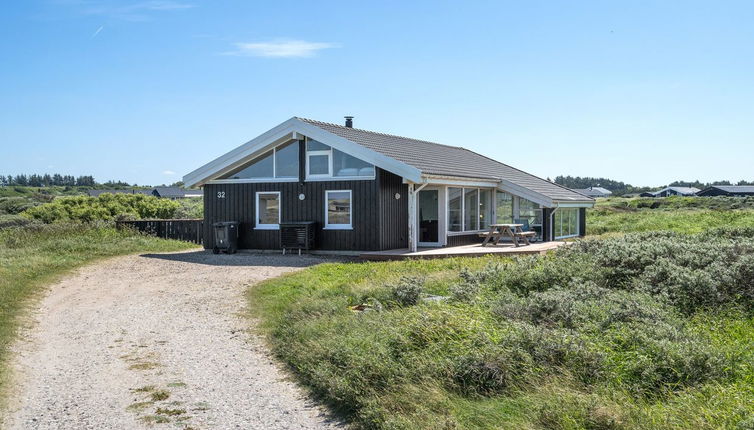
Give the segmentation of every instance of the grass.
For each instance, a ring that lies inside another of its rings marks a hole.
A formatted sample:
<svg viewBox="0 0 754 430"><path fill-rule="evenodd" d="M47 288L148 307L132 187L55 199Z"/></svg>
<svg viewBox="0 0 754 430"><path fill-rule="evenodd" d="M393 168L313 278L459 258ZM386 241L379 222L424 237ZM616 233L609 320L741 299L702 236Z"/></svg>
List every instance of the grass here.
<svg viewBox="0 0 754 430"><path fill-rule="evenodd" d="M620 234L634 232L663 231L673 231L681 233L700 233L716 226L742 227L754 225L754 198L718 197L671 197L667 198L640 198L628 199L620 198L600 199L595 208L587 210L587 231L588 235Z"/></svg>
<svg viewBox="0 0 754 430"><path fill-rule="evenodd" d="M48 285L74 269L103 258L140 252L166 252L190 249L196 245L173 241L164 240L117 230L112 228L80 225L50 225L25 228L0 229L0 392L4 392L7 384L7 364L9 347L16 337L17 329L24 314L33 300Z"/></svg>
<svg viewBox="0 0 754 430"><path fill-rule="evenodd" d="M752 283L754 279L754 230L695 235L649 234L581 242L547 257L453 259L375 263L324 264L259 284L248 290L248 304L275 352L311 392L361 429L684 429L753 428L754 422L754 327ZM351 305L368 304L368 312L353 312ZM448 297L440 301L421 300L431 294Z"/></svg>

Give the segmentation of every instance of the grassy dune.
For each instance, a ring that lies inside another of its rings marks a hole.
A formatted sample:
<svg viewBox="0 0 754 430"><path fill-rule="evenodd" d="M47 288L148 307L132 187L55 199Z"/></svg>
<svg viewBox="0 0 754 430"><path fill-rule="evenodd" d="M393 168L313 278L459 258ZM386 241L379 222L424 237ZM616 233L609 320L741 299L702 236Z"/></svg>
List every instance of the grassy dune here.
<svg viewBox="0 0 754 430"><path fill-rule="evenodd" d="M722 227L744 227L754 225L754 198L716 197L671 197L667 198L641 198L627 199L621 198L599 199L595 208L588 211L587 220L587 234L598 235L618 233L657 231L673 231L681 233L700 233L713 228Z"/></svg>
<svg viewBox="0 0 754 430"><path fill-rule="evenodd" d="M683 429L754 428L754 291L754 230L746 229L734 232L696 235L661 233L585 241L546 257L461 259L321 265L258 285L248 291L249 302L276 354L290 366L301 382L361 429Z"/></svg>
<svg viewBox="0 0 754 430"><path fill-rule="evenodd" d="M19 321L32 299L54 280L76 268L102 258L139 252L163 252L187 249L196 245L154 238L108 228L100 228L77 225L58 224L46 226L0 229L0 393L4 389L7 381L6 366L9 346L14 340Z"/></svg>

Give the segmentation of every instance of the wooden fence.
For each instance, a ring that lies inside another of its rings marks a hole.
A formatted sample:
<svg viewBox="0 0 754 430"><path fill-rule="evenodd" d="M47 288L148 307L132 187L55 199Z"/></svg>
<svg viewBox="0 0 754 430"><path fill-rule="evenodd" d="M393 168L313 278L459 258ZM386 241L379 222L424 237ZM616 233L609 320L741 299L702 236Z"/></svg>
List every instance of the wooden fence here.
<svg viewBox="0 0 754 430"><path fill-rule="evenodd" d="M203 219L168 219L164 220L144 220L122 221L116 221L117 228L131 228L141 232L161 238L178 240L191 242L201 245L203 242Z"/></svg>

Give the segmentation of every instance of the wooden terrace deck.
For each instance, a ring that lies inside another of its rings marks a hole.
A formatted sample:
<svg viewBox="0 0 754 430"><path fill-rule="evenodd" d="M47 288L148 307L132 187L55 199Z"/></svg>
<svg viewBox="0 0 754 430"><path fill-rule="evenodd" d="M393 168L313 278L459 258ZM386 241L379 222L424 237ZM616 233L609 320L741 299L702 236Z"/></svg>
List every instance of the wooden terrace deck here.
<svg viewBox="0 0 754 430"><path fill-rule="evenodd" d="M399 260L412 258L421 259L452 257L476 257L493 254L504 256L543 254L567 243L566 242L554 241L549 242L540 242L525 246L516 247L512 244L508 244L484 247L479 244L475 244L451 247L429 248L420 248L415 252L411 253L407 248L379 251L366 252L359 255L362 259L375 261L384 260Z"/></svg>

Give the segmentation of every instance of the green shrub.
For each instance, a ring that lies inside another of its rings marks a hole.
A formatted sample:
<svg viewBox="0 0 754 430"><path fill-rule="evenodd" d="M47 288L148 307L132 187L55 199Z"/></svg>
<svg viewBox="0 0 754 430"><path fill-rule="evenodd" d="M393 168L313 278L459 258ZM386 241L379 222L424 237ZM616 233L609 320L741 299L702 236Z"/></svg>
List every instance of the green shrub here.
<svg viewBox="0 0 754 430"><path fill-rule="evenodd" d="M412 306L417 304L424 290L424 284L425 280L423 278L412 276L403 276L395 285L389 286L392 293L392 298L402 306Z"/></svg>
<svg viewBox="0 0 754 430"><path fill-rule="evenodd" d="M138 194L110 194L106 193L96 197L79 196L58 198L49 203L28 209L23 214L28 217L46 223L75 221L80 222L91 222L101 220L132 219L166 219L173 218L180 205L176 201Z"/></svg>

